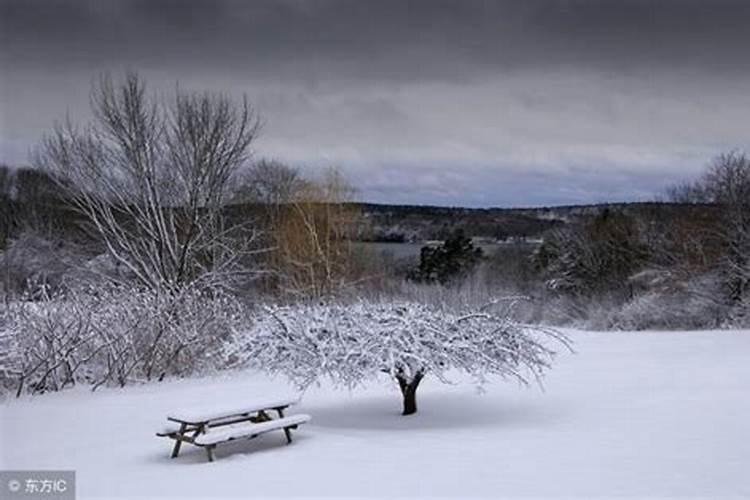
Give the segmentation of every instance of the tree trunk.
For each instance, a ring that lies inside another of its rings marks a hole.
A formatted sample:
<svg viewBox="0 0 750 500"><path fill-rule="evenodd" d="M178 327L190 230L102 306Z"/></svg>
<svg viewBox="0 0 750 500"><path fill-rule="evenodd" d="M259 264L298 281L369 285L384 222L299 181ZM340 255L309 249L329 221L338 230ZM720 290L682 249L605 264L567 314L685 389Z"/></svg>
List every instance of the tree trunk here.
<svg viewBox="0 0 750 500"><path fill-rule="evenodd" d="M403 396L403 410L402 415L410 415L417 412L416 393L418 387L424 375L422 371L419 371L410 382L404 376L399 374L396 377Z"/></svg>

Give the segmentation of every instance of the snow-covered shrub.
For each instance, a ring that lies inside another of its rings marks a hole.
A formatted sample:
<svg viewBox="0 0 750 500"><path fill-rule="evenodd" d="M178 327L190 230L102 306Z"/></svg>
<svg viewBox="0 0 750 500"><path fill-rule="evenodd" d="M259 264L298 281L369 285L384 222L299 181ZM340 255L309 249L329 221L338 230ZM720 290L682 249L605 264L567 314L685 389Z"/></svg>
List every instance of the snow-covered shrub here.
<svg viewBox="0 0 750 500"><path fill-rule="evenodd" d="M241 307L231 298L219 292L206 293L190 289L177 293L162 293L129 287L103 286L98 288L79 289L47 296L42 300L14 303L9 313L15 326L14 337L20 352L20 369L16 381L16 391L19 396L23 391L34 393L58 390L78 383L92 384L94 388L107 383L123 386L132 381L160 380L169 375L184 375L215 367L222 360L220 347L242 316Z"/></svg>
<svg viewBox="0 0 750 500"><path fill-rule="evenodd" d="M635 288L639 290L631 299L616 307L612 307L604 314L590 317L585 327L595 329L637 330L654 329L662 330L715 328L721 326L722 320L727 314L727 307L721 296L721 281L715 273L708 273L684 279L669 273L648 272L639 274L633 277Z"/></svg>
<svg viewBox="0 0 750 500"><path fill-rule="evenodd" d="M747 297L728 307L727 308L728 310L720 326L723 328L738 329L745 329L750 328L750 297Z"/></svg>
<svg viewBox="0 0 750 500"><path fill-rule="evenodd" d="M122 386L132 379L159 380L170 374L177 375L194 373L213 366L221 343L239 316L238 305L230 298L221 294L210 295L192 290L184 291L178 294L142 290L135 293L116 293L117 302L107 295L94 297L97 306L92 323L100 345L104 346L101 358L106 371L97 377L98 384L112 382Z"/></svg>
<svg viewBox="0 0 750 500"><path fill-rule="evenodd" d="M608 329L627 330L637 330L656 329L660 330L681 329L697 329L715 327L719 326L719 316L716 303L704 297L687 294L664 294L656 292L651 292L638 296L628 302L618 311L611 314Z"/></svg>
<svg viewBox="0 0 750 500"><path fill-rule="evenodd" d="M550 365L554 354L552 344L568 346L566 338L554 330L518 324L505 315L493 312L491 307L464 314L460 314L413 302L359 302L351 304L322 304L267 307L264 313L257 316L249 331L242 332L230 346L228 354L235 364L244 364L287 375L303 389L323 377L351 388L380 373L385 373L396 379L402 391L404 415L416 412L416 390L424 375L431 374L446 383L450 369L469 373L481 385L489 374L512 378L525 384L537 380Z"/></svg>
<svg viewBox="0 0 750 500"><path fill-rule="evenodd" d="M20 368L20 354L17 343L16 327L6 306L0 313L0 395L5 392L11 390L14 382L18 377Z"/></svg>
<svg viewBox="0 0 750 500"><path fill-rule="evenodd" d="M61 300L61 294L47 295L46 293L34 301L24 301L15 303L10 306L10 313L15 326L15 340L21 353L16 395L20 395L25 390L34 393L60 389L75 383L77 371L83 363L81 357L95 337L90 328L90 312L77 301Z"/></svg>
<svg viewBox="0 0 750 500"><path fill-rule="evenodd" d="M527 323L538 323L539 309L544 305L537 293L528 294L511 285L493 282L491 274L486 266L479 266L475 271L460 281L447 286L436 283L419 283L404 280L392 289L380 294L360 294L354 300L364 298L368 300L413 302L458 313L468 310L476 310L492 302L498 309L505 306L504 314L517 321Z"/></svg>
<svg viewBox="0 0 750 500"><path fill-rule="evenodd" d="M561 294L567 294L589 297L622 291L628 277L641 268L648 256L648 250L644 242L637 220L619 211L606 208L600 213L583 224L554 230L545 235L544 241L534 254L534 262L542 274L548 288Z"/></svg>
<svg viewBox="0 0 750 500"><path fill-rule="evenodd" d="M534 299L533 304L536 310L533 319L534 323L564 327L588 329L606 329L605 325L609 323L609 317L614 311L618 310L622 302L619 297L605 294L592 297L588 297L575 294L558 294L547 290L542 292Z"/></svg>

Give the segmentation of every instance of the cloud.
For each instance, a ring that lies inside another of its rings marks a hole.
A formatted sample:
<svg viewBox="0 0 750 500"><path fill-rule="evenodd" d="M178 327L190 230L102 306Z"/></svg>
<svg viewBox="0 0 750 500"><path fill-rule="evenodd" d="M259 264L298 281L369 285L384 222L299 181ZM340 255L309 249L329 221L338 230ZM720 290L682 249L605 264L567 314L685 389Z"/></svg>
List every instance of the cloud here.
<svg viewBox="0 0 750 500"><path fill-rule="evenodd" d="M245 92L267 121L257 152L314 169L335 163L349 172L366 200L481 205L519 205L599 201L604 196L620 199L646 199L670 181L694 175L711 156L724 149L748 147L745 122L750 101L745 85L750 75L750 59L744 54L750 43L750 3L737 0L627 0L543 0L512 1L382 0L369 2L281 0L232 1L162 0L112 1L0 0L0 82L0 160L20 162L50 123L68 113L76 120L86 120L90 82L99 72L138 68L158 92L170 92L176 80L189 88L224 90L236 96Z"/></svg>

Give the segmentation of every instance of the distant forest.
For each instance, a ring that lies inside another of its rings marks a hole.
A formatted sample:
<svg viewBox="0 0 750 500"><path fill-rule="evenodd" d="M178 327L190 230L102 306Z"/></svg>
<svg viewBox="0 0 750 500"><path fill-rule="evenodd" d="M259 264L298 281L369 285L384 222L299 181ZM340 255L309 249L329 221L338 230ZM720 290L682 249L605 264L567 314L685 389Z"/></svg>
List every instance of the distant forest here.
<svg viewBox="0 0 750 500"><path fill-rule="evenodd" d="M657 224L684 218L698 217L703 218L715 216L715 208L708 204L655 202L616 203L530 208L472 208L417 205L395 205L366 203L354 204L364 215L356 238L362 241L395 242L419 242L431 240L445 240L458 229L473 237L501 241L530 239L538 239L548 230L585 222L607 210L619 212L631 217Z"/></svg>
<svg viewBox="0 0 750 500"><path fill-rule="evenodd" d="M371 242L416 243L428 241L443 241L459 230L470 237L492 241L536 240L552 229L585 223L606 210L614 211L650 224L659 225L681 220L707 220L717 217L717 208L713 204L664 202L615 203L529 208L475 208L364 203L345 203L348 207L359 214L352 237L355 241ZM30 228L43 229L48 234L72 238L81 243L96 243L96 238L89 240L86 235L84 219L66 203L64 194L47 173L30 167L15 168L0 164L0 249L4 249L9 241ZM233 218L253 217L263 212L257 203L233 203L226 208L227 215Z"/></svg>

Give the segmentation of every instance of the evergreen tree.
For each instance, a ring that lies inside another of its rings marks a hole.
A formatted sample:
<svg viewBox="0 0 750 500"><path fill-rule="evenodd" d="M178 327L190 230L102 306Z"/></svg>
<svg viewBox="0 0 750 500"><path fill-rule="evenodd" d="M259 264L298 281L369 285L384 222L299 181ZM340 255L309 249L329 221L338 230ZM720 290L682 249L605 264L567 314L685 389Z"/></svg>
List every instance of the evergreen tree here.
<svg viewBox="0 0 750 500"><path fill-rule="evenodd" d="M419 266L410 275L410 279L420 282L446 284L456 279L464 276L478 264L483 256L482 249L474 246L470 237L466 236L462 230L458 228L444 243L437 247L425 246L421 249Z"/></svg>

